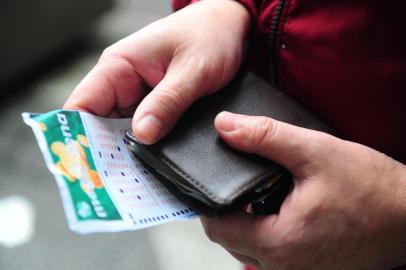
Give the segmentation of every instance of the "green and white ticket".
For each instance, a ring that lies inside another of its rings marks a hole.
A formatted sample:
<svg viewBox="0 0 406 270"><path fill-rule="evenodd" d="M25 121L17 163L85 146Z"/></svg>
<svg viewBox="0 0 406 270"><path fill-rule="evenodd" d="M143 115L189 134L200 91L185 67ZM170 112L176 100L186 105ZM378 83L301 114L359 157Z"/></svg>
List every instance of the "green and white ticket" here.
<svg viewBox="0 0 406 270"><path fill-rule="evenodd" d="M109 119L95 116L87 113L75 111L58 110L43 114L23 113L23 119L33 130L38 143L43 154L48 168L54 176L58 185L70 229L80 233L109 232L140 229L168 222L172 220L189 219L196 216L193 210L176 199L131 153L127 148L124 136L126 130L131 127L131 119Z"/></svg>

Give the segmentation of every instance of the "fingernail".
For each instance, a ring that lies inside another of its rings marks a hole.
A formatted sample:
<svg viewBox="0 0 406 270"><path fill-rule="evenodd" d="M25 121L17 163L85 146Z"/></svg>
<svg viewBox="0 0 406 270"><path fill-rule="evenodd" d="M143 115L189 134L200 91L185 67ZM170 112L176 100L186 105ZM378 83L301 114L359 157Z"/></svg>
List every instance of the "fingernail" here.
<svg viewBox="0 0 406 270"><path fill-rule="evenodd" d="M156 141L160 135L162 128L162 124L158 118L151 114L145 116L139 120L136 124L136 126L137 132L142 134L142 138L138 138L144 143L152 143ZM138 137L140 137L139 134Z"/></svg>
<svg viewBox="0 0 406 270"><path fill-rule="evenodd" d="M229 112L221 112L217 117L218 121L217 123L217 127L223 131L227 132L231 132L237 129L236 123L238 118L237 119L237 115Z"/></svg>

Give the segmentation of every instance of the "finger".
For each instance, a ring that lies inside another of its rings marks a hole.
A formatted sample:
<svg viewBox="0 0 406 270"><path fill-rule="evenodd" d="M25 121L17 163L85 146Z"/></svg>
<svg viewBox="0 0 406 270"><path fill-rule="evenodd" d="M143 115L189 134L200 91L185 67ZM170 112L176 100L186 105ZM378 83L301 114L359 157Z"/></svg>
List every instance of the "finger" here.
<svg viewBox="0 0 406 270"><path fill-rule="evenodd" d="M103 57L81 82L75 89L65 104L63 109L70 109L79 110L102 116L108 116L113 111L122 116L127 116L133 113L136 105L142 98L144 94L143 87L143 81L134 68L132 63L123 57L113 56Z"/></svg>
<svg viewBox="0 0 406 270"><path fill-rule="evenodd" d="M240 253L230 250L226 249L232 256L242 263L259 268L260 264L258 260L252 257L244 255Z"/></svg>
<svg viewBox="0 0 406 270"><path fill-rule="evenodd" d="M149 27L153 27L153 23L151 25L123 39L109 47L105 50L96 65L80 83L67 101L64 106L65 109L76 109L89 112L97 115L104 116L114 115L129 116L133 115L136 107L145 95L144 84L154 88L164 76L166 67L172 52L172 45L170 39L165 37L161 38L161 42L154 42L151 35L147 35Z"/></svg>
<svg viewBox="0 0 406 270"><path fill-rule="evenodd" d="M215 118L215 126L218 133L222 138L226 142L235 148L244 151L257 154L274 161L282 165L292 172L302 172L304 168L321 161L326 157L328 152L338 139L334 137L324 133L302 128L278 121L267 117L238 115L226 112L222 112Z"/></svg>
<svg viewBox="0 0 406 270"><path fill-rule="evenodd" d="M219 244L225 248L236 252L245 254L245 255L254 257L260 253L263 252L262 247L270 245L268 236L272 234L273 226L276 220L274 216L261 217L252 215L245 213L235 213L227 216L212 218L202 217L201 221L206 234L210 240Z"/></svg>
<svg viewBox="0 0 406 270"><path fill-rule="evenodd" d="M202 82L202 72L197 71L198 68L194 66L196 64L175 60L170 65L165 76L161 82L145 97L137 108L133 118L133 124L132 124L134 135L142 142L146 144L150 144L154 143L164 136L175 124L178 119L192 103L202 96L206 88Z"/></svg>

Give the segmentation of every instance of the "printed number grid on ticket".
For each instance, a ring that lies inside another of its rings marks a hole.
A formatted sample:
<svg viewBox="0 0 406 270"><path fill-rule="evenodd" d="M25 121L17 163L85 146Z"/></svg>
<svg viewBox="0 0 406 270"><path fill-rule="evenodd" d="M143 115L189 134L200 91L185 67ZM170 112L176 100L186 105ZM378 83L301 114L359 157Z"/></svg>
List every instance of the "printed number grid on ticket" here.
<svg viewBox="0 0 406 270"><path fill-rule="evenodd" d="M64 208L70 229L80 233L109 232L140 229L168 222L172 220L181 220L193 218L197 215L193 210L182 203L167 190L131 153L127 148L124 136L125 132L131 125L131 119L109 119L95 116L84 112L59 110L43 114L23 113L23 119L33 130L46 162L47 166L56 179L61 195Z"/></svg>

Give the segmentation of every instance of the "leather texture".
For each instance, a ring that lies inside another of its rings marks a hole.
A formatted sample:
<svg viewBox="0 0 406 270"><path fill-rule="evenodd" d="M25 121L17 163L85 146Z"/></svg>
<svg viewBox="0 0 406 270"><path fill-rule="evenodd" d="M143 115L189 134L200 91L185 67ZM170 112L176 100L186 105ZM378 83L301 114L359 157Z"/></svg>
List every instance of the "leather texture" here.
<svg viewBox="0 0 406 270"><path fill-rule="evenodd" d="M224 111L250 115L266 116L303 127L332 133L333 131L328 126L306 109L259 77L251 73L241 73L228 86L214 94L203 98L197 102L183 115L174 128L166 137L155 145L149 146L139 144L131 138L132 144L131 148L137 157L143 160L157 172L161 180L173 191L194 205L198 204L201 211L206 212L221 212L238 207L245 203L258 199L271 189L272 185L258 192L259 187L266 185L270 180L285 177L289 174L285 169L273 162L254 155L236 151L224 143L217 134L213 125L214 119L219 112ZM131 137L131 130L127 136Z"/></svg>

